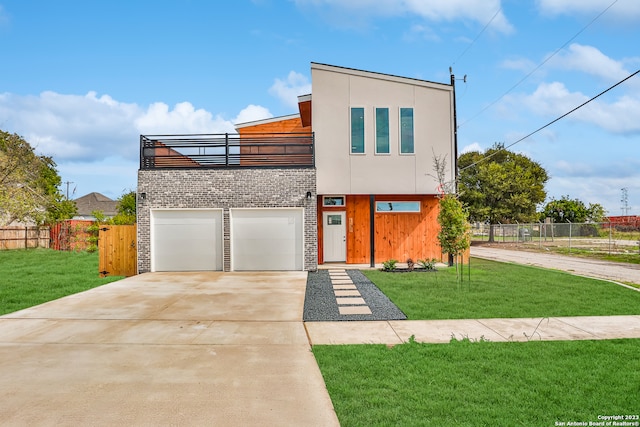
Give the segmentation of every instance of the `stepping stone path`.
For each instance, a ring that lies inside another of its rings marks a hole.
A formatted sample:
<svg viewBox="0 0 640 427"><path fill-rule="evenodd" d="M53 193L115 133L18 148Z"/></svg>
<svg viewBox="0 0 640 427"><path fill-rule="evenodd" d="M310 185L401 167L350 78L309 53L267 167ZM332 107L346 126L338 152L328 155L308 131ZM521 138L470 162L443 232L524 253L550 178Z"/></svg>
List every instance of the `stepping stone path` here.
<svg viewBox="0 0 640 427"><path fill-rule="evenodd" d="M329 275L339 309L339 313L342 315L352 315L356 314L367 315L371 315L372 313L371 309L370 309L350 277L344 269L329 269Z"/></svg>

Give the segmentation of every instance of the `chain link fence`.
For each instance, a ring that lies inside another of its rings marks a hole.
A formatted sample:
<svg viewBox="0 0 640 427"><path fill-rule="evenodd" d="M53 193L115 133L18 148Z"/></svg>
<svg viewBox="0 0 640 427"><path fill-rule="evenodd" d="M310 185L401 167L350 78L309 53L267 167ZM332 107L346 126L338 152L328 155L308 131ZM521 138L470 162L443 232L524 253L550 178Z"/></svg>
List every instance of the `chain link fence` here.
<svg viewBox="0 0 640 427"><path fill-rule="evenodd" d="M640 227L630 227L608 222L601 223L539 223L517 224L491 224L477 223L472 225L472 242L489 242L492 235L495 243L509 243L520 246L547 247L556 247L565 248L569 251L592 251L613 254L636 253L640 255Z"/></svg>

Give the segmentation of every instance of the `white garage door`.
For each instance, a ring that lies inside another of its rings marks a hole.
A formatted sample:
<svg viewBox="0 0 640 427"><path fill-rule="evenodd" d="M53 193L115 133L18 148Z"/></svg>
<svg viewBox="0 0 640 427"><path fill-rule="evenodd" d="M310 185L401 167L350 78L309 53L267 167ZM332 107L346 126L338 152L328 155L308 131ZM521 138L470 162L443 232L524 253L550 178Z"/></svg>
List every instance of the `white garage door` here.
<svg viewBox="0 0 640 427"><path fill-rule="evenodd" d="M207 271L223 269L222 221L222 209L204 210L198 210L177 209L175 210L151 210L151 271Z"/></svg>
<svg viewBox="0 0 640 427"><path fill-rule="evenodd" d="M303 270L303 208L280 209L274 208L272 209L230 209L231 233L231 261L233 270Z"/></svg>

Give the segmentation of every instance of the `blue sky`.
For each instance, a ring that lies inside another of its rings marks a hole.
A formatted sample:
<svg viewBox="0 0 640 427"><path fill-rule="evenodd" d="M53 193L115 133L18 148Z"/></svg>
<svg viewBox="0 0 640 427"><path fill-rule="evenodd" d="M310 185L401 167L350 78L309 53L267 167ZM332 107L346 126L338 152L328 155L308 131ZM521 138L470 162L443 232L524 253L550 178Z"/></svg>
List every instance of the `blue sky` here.
<svg viewBox="0 0 640 427"><path fill-rule="evenodd" d="M459 150L485 149L497 142L511 144L640 69L640 2L634 0L317 0L152 1L0 0L0 129L22 135L42 154L53 156L63 181L71 181L70 196L77 197L95 191L114 198L136 187L139 134L233 132L233 123L296 113L295 96L310 92L310 61L447 83L451 66L456 76ZM628 188L629 214L640 214L640 74L578 111L511 148L542 164L552 177L547 185L549 199L565 196L603 205L613 216L622 214L622 188Z"/></svg>

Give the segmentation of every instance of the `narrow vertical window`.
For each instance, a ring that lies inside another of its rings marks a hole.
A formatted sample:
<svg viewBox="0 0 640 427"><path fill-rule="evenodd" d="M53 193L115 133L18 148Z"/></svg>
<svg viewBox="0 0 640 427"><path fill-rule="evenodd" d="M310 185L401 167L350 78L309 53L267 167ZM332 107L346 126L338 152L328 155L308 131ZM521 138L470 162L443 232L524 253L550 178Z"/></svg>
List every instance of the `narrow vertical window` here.
<svg viewBox="0 0 640 427"><path fill-rule="evenodd" d="M413 108L400 108L400 154L410 154L414 153L414 125Z"/></svg>
<svg viewBox="0 0 640 427"><path fill-rule="evenodd" d="M362 154L365 152L364 127L364 108L359 107L351 108L351 154Z"/></svg>
<svg viewBox="0 0 640 427"><path fill-rule="evenodd" d="M376 116L375 114L376 136L376 154L390 154L389 137L389 108L375 108Z"/></svg>

